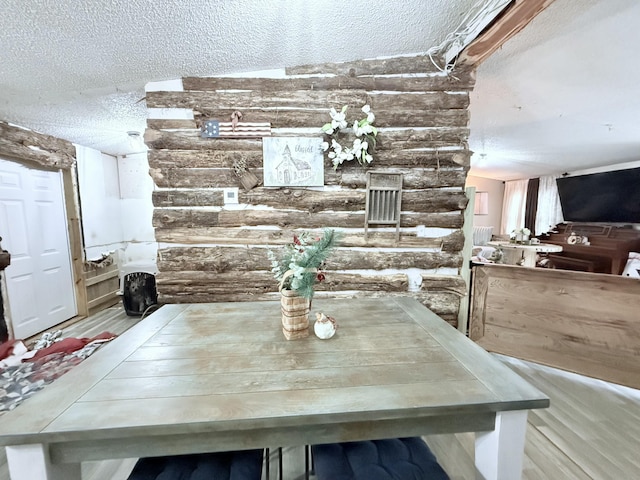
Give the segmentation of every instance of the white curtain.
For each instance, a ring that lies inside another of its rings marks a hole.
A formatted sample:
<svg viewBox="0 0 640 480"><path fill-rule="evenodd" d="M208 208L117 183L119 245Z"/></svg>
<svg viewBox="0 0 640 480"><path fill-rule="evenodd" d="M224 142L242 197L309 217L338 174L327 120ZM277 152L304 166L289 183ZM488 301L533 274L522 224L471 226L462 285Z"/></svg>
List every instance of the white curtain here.
<svg viewBox="0 0 640 480"><path fill-rule="evenodd" d="M505 185L501 226L501 234L509 234L514 230L524 227L524 223L526 203L526 198L528 183L528 179L523 180L507 181Z"/></svg>
<svg viewBox="0 0 640 480"><path fill-rule="evenodd" d="M557 176L545 176L539 178L538 204L535 225L535 235L540 235L548 232L556 225L564 220L563 217L556 181Z"/></svg>

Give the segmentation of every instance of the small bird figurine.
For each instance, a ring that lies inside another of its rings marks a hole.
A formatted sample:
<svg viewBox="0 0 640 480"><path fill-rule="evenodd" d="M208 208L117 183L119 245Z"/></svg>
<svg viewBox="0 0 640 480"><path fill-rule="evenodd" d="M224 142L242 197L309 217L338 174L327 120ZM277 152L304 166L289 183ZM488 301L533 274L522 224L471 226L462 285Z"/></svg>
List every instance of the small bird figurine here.
<svg viewBox="0 0 640 480"><path fill-rule="evenodd" d="M332 337L335 333L338 326L335 319L320 312L316 313L316 320L314 324L314 331L317 337L321 339L328 339Z"/></svg>

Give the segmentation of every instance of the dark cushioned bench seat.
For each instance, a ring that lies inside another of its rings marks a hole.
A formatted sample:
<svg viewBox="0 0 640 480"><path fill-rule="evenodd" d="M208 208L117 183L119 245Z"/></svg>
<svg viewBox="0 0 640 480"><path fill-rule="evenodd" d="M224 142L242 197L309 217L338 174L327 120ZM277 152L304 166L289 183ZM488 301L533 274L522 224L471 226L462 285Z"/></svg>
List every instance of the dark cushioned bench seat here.
<svg viewBox="0 0 640 480"><path fill-rule="evenodd" d="M246 451L226 452L171 456L142 458L138 461L127 480L260 480L262 472L263 450L248 450Z"/></svg>
<svg viewBox="0 0 640 480"><path fill-rule="evenodd" d="M449 480L448 476L438 463L435 457L424 441L419 437L326 444L312 446L315 473L318 480Z"/></svg>

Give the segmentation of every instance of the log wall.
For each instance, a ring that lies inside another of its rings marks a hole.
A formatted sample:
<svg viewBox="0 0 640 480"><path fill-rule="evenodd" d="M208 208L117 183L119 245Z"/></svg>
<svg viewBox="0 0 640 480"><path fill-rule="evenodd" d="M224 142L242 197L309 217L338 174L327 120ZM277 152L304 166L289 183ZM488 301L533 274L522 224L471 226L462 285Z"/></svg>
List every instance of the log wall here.
<svg viewBox="0 0 640 480"><path fill-rule="evenodd" d="M159 244L157 285L160 303L260 300L274 297L278 285L271 275L266 251L290 242L295 231L331 227L345 233L341 245L327 263L327 280L316 287L317 295L412 295L455 326L464 283L459 274L462 262L463 234L463 212L467 203L464 187L471 152L468 148L469 96L475 81L473 69L457 71L449 77L436 71L426 56L288 68L282 78L183 78L181 91L159 91L148 85L146 100L150 112L145 138L149 151L150 173L155 183L153 224ZM396 243L394 229L370 228L368 240L364 240L366 169L347 161L335 171L325 158L324 188L278 188L258 186L245 192L231 168L234 160L243 159L252 173L262 179L262 139L201 138L199 129L204 120L228 121L232 112L241 111L243 122L271 122L271 136L323 136L320 127L330 119L329 109L349 105L347 120L353 121L367 102L376 116L374 124L379 130L373 163L367 168L378 172L403 173L403 185L400 241ZM222 188L239 187L239 207L224 206ZM186 120L184 113L193 114Z"/></svg>

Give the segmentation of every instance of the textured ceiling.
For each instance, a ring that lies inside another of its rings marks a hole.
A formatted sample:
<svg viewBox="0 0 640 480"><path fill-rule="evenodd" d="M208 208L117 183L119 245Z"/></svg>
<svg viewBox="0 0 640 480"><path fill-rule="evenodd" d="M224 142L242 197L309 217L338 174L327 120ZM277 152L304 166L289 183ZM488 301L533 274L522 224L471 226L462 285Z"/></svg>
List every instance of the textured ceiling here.
<svg viewBox="0 0 640 480"><path fill-rule="evenodd" d="M525 29L479 66L475 88L471 98L471 125L470 146L475 153L472 159L472 174L502 179L528 178L539 175L562 173L620 163L640 161L640 63L637 50L640 45L640 3L636 0L557 0L536 17Z"/></svg>
<svg viewBox="0 0 640 480"><path fill-rule="evenodd" d="M105 2L75 0L0 0L0 31L2 35L0 54L0 119L66 139L113 154L127 153L129 146L126 131L145 129L144 85L148 82L191 76L203 76L262 70L313 63L352 60L425 51L440 42L459 25L473 0L443 0L390 2L386 0L353 1L321 0L310 1L298 0L195 1L189 0L112 0Z"/></svg>
<svg viewBox="0 0 640 480"><path fill-rule="evenodd" d="M144 85L148 82L189 76L203 76L248 72L303 64L349 60L425 52L454 31L477 0L350 1L258 0L209 2L185 0L112 0L108 2L88 2L80 0L0 0L0 119L113 154L126 154L141 148L129 141L126 131L145 129ZM635 0L557 0L518 35L480 66L471 105L472 174L504 179L575 169L577 165L591 166L638 159L640 96L640 65L633 50L640 44L640 32L635 25L640 19L640 3Z"/></svg>

